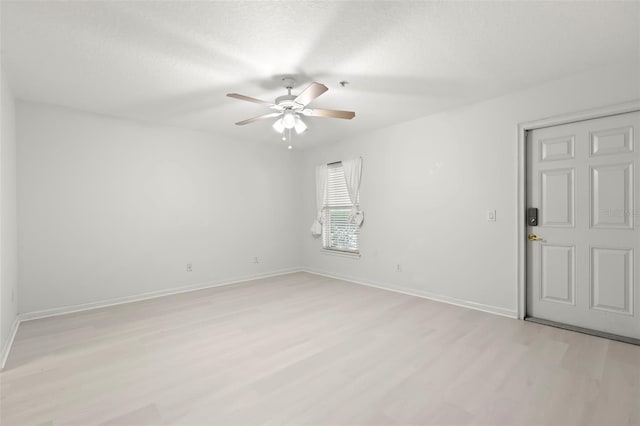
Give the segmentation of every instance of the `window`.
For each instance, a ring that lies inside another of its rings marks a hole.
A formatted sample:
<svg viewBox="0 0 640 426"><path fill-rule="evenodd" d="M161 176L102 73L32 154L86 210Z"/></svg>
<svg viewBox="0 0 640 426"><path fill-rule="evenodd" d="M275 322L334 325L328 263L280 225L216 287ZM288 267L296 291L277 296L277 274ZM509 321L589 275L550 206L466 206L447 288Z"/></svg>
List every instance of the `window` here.
<svg viewBox="0 0 640 426"><path fill-rule="evenodd" d="M359 237L359 227L348 222L349 215L353 206L350 199L345 181L344 172L341 162L328 165L327 199L323 213L323 249L354 253L359 253L358 241Z"/></svg>

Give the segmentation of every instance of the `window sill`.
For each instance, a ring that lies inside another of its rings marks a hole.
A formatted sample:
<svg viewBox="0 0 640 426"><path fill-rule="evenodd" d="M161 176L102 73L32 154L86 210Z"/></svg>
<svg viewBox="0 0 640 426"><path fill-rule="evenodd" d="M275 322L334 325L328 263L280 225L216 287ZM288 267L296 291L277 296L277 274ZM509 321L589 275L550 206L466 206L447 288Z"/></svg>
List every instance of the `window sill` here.
<svg viewBox="0 0 640 426"><path fill-rule="evenodd" d="M321 253L326 255L355 259L360 259L362 254L358 253L352 253L343 251L324 249L320 249Z"/></svg>

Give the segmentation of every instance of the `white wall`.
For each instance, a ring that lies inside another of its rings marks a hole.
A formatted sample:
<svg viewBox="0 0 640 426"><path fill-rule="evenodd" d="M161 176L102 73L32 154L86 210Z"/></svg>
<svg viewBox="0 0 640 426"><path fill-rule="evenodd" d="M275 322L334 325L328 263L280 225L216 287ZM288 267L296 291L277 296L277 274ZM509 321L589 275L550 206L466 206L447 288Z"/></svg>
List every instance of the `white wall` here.
<svg viewBox="0 0 640 426"><path fill-rule="evenodd" d="M17 286L18 282L17 249L16 184L16 144L14 99L0 66L0 95L1 99L0 112L1 119L0 150L0 362L1 364L11 337L17 312Z"/></svg>
<svg viewBox="0 0 640 426"><path fill-rule="evenodd" d="M516 314L517 222L517 123L628 101L640 98L640 74L637 65L627 65L596 70L517 93L449 111L362 135L304 153L304 221L301 231L304 236L304 264L308 269L378 285L460 302L509 315ZM361 233L361 260L356 260L321 254L321 242L310 236L308 229L315 215L314 165L356 157L364 157L361 203L366 218ZM497 221L492 223L486 221L486 209L497 209ZM395 272L397 264L401 264L402 272Z"/></svg>
<svg viewBox="0 0 640 426"><path fill-rule="evenodd" d="M249 144L176 128L154 126L24 101L17 104L18 158L20 313L31 313L207 283L216 283L303 266L310 270L466 304L514 316L516 309L516 227L517 123L640 98L639 67L629 65L596 70L495 99L415 120L307 151L287 151L278 146ZM307 232L314 214L314 165L363 155L364 159L362 206L367 216L361 233L362 259L356 260L321 254L320 242ZM486 222L486 209L497 209L498 222ZM194 272L185 272L185 263L193 262ZM253 256L260 257L260 264L250 263ZM394 271L399 262L403 272Z"/></svg>
<svg viewBox="0 0 640 426"><path fill-rule="evenodd" d="M285 270L301 265L301 239L293 230L299 228L299 185L296 175L296 153L278 146L254 145L175 128L154 126L56 107L19 101L17 105L18 153L19 262L20 286L19 313L28 313L131 296L206 283L217 283ZM193 263L193 272L186 272L187 262ZM259 256L259 264L252 263L253 256Z"/></svg>

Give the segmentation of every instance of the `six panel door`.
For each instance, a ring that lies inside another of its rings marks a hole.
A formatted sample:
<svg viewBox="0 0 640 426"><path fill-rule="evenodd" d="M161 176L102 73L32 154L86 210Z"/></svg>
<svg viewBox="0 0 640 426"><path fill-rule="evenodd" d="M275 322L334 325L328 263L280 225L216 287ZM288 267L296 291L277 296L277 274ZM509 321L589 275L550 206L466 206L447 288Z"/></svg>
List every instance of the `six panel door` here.
<svg viewBox="0 0 640 426"><path fill-rule="evenodd" d="M527 316L534 317L604 332L640 339L640 246L640 213L639 152L637 137L640 127L640 111L528 131L527 139L527 207L539 208L538 226L527 226L527 233L536 235L540 240L527 242Z"/></svg>

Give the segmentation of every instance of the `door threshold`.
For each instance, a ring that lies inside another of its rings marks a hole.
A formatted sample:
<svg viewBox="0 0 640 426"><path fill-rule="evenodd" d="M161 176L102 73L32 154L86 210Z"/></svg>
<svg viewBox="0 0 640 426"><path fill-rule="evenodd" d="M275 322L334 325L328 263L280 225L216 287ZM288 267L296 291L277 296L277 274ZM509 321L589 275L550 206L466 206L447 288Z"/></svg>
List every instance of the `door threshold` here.
<svg viewBox="0 0 640 426"><path fill-rule="evenodd" d="M633 338L609 333L585 328L543 319L532 317L525 317L525 320L535 323L554 327L571 331L582 333L612 340L640 346L640 339Z"/></svg>

